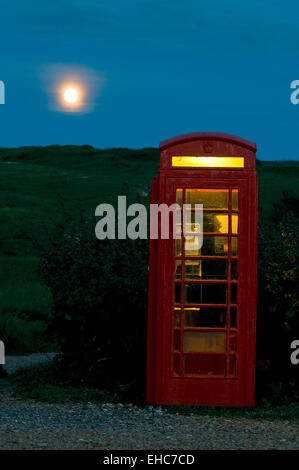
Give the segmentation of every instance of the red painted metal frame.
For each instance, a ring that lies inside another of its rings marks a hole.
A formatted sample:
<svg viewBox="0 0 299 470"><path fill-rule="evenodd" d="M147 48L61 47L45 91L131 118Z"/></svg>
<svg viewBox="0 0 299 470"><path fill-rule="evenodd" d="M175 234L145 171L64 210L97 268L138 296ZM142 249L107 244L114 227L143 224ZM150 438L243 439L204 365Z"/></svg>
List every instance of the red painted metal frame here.
<svg viewBox="0 0 299 470"><path fill-rule="evenodd" d="M238 311L237 338L237 367L236 376L173 376L172 371L173 341L174 281L174 272L175 256L173 239L166 240L160 239L150 241L148 317L147 368L147 402L158 404L195 404L207 406L254 406L255 378L256 309L257 267L257 215L258 201L255 162L256 145L241 138L225 134L211 133L193 133L173 138L160 144L161 157L159 174L151 183L151 203L159 204L164 203L171 204L175 202L176 188L239 189L238 272L238 295L237 299ZM210 155L244 156L244 168L192 168L172 167L171 159L172 155Z"/></svg>

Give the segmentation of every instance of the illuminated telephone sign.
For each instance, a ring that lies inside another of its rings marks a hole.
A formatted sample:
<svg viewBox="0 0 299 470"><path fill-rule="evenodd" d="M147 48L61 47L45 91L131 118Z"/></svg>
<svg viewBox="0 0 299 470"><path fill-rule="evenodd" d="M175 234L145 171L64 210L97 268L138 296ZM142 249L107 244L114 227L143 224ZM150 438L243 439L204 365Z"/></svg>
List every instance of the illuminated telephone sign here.
<svg viewBox="0 0 299 470"><path fill-rule="evenodd" d="M151 239L150 250L147 368L147 399L148 403L214 406L253 406L255 386L256 308L257 271L257 231L258 201L255 162L256 145L241 138L225 134L211 133L194 133L173 138L160 144L161 157L159 174L151 183L151 204L176 204L183 220L185 207L191 212L188 230L193 238L188 237L182 223L177 226L181 233L179 238ZM193 223L196 204L202 204L202 228Z"/></svg>

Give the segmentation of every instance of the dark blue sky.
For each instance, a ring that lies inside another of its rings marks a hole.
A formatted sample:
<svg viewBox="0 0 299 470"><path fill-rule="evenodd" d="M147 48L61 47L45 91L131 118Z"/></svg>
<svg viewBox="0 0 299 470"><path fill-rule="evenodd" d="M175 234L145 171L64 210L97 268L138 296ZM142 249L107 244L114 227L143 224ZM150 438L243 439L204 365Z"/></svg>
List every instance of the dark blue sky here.
<svg viewBox="0 0 299 470"><path fill-rule="evenodd" d="M0 146L63 144L91 144L100 148L158 146L160 141L186 132L201 131L227 132L257 142L259 158L267 160L299 159L299 107L290 103L290 82L299 78L299 5L298 1L258 0L55 0L48 2L37 0L11 0L0 4L0 79L6 84L6 104L0 106ZM67 113L52 109L49 89L55 80L55 70L74 71L89 70L99 79L98 87L91 97L94 107L87 113Z"/></svg>

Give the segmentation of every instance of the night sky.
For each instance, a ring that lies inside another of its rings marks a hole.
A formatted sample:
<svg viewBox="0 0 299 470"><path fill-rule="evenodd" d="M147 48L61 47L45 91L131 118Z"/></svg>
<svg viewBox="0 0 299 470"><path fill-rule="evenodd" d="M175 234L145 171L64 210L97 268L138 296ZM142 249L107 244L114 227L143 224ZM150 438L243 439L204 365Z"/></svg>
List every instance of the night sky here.
<svg viewBox="0 0 299 470"><path fill-rule="evenodd" d="M0 4L0 80L4 81L6 89L6 105L0 105L0 146L64 144L91 144L98 148L115 147L157 147L160 141L186 132L203 131L228 132L256 142L258 146L258 157L264 160L276 160L299 159L299 106L290 103L290 82L299 78L299 5L298 1L258 0L102 0L54 0L47 2L36 0L11 0ZM53 91L66 77L84 82L89 106L79 112L70 112L56 105Z"/></svg>

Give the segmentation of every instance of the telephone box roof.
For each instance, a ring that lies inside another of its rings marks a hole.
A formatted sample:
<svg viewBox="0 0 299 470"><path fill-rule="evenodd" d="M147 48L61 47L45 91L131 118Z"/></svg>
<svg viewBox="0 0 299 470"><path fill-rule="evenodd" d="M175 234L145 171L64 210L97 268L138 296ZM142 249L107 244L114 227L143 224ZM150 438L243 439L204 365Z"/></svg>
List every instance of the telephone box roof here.
<svg viewBox="0 0 299 470"><path fill-rule="evenodd" d="M225 141L234 144L242 146L250 150L251 151L256 152L257 148L256 143L251 142L240 137L228 134L223 133L211 132L196 132L190 133L180 135L170 139L164 141L160 143L159 147L160 151L162 151L170 147L187 142L199 140L212 140Z"/></svg>

